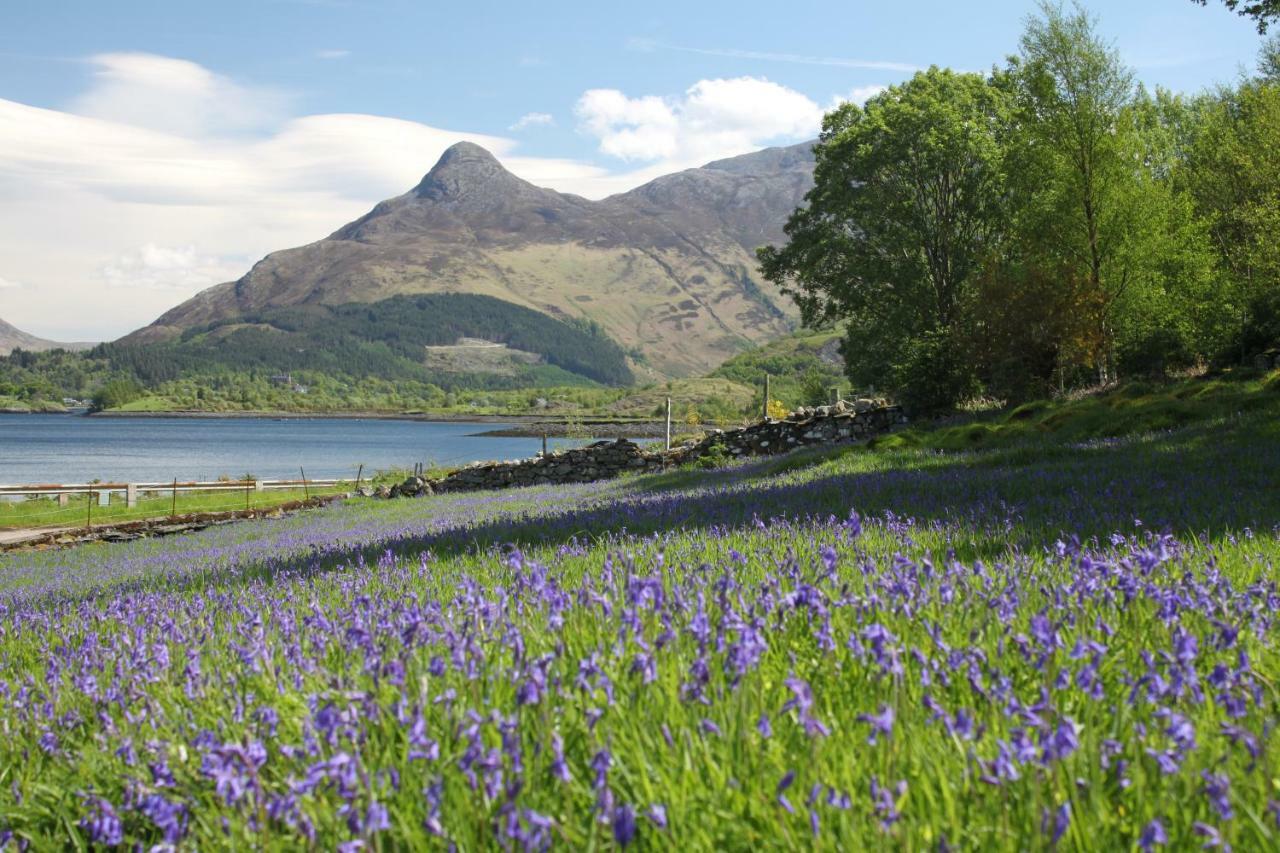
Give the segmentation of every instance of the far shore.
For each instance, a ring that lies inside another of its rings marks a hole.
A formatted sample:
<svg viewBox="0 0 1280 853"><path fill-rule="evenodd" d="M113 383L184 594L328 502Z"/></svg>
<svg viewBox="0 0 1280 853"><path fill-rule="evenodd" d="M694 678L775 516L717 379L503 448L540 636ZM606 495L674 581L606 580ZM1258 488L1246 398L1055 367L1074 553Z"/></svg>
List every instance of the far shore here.
<svg viewBox="0 0 1280 853"><path fill-rule="evenodd" d="M587 416L573 419L542 415L407 412L288 412L254 411L213 412L197 411L106 411L86 414L93 418L165 419L169 418L220 419L316 420L321 419L411 421L445 423L492 424L502 427L475 433L479 436L506 437L589 437L597 438L616 437L662 437L666 425L651 419L632 419L614 416ZM61 414L57 413L36 413L31 414Z"/></svg>

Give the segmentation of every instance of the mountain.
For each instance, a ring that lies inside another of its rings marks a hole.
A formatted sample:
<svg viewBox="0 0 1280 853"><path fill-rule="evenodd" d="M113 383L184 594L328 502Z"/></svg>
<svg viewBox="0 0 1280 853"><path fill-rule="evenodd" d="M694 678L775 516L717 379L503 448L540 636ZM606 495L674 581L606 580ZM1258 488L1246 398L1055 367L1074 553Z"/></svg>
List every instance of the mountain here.
<svg viewBox="0 0 1280 853"><path fill-rule="evenodd" d="M450 147L414 189L378 204L367 214L316 243L269 254L240 279L209 288L121 341L123 345L172 340L188 330L290 306L378 303L396 296L429 293L483 294L563 320L590 321L633 356L639 371L656 377L703 374L737 352L790 332L798 313L777 288L757 275L754 248L783 240L782 226L812 184L812 143L761 151L664 176L633 190L596 201L535 186L510 173L487 150L465 141Z"/></svg>
<svg viewBox="0 0 1280 853"><path fill-rule="evenodd" d="M47 340L34 336L22 331L0 319L0 356L7 355L15 349L20 349L33 352L57 349L84 350L92 347L96 344L83 342L69 343L64 343Z"/></svg>

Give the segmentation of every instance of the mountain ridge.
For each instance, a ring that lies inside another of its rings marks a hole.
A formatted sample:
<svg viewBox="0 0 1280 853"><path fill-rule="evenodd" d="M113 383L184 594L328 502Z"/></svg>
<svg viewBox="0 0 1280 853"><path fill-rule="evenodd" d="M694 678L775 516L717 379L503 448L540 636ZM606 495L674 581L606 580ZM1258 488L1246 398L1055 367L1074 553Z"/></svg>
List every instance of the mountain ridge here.
<svg viewBox="0 0 1280 853"><path fill-rule="evenodd" d="M32 352L37 352L58 349L65 349L71 351L88 350L97 344L92 342L59 342L41 338L26 332L0 319L0 356L6 356L16 349Z"/></svg>
<svg viewBox="0 0 1280 853"><path fill-rule="evenodd" d="M239 279L209 288L122 340L125 344L169 340L186 329L274 307L375 302L397 295L424 293L471 293L490 296L564 320L592 321L632 354L639 373L655 378L701 374L742 349L785 335L794 327L798 313L775 286L758 276L753 249L785 239L781 227L812 184L812 143L760 151L663 176L634 189L596 201L534 185L507 171L496 157L476 144L463 142L450 147L416 185L314 243L268 254Z"/></svg>

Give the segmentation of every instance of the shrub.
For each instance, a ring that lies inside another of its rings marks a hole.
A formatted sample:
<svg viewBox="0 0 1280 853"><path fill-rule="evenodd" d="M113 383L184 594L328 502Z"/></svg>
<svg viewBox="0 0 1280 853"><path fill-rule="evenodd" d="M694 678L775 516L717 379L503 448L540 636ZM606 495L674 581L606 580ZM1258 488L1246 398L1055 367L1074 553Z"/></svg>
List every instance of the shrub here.
<svg viewBox="0 0 1280 853"><path fill-rule="evenodd" d="M937 414L952 410L961 402L978 394L981 388L963 350L946 331L930 331L922 334L904 344L902 361L894 367L899 399L909 413L917 416Z"/></svg>

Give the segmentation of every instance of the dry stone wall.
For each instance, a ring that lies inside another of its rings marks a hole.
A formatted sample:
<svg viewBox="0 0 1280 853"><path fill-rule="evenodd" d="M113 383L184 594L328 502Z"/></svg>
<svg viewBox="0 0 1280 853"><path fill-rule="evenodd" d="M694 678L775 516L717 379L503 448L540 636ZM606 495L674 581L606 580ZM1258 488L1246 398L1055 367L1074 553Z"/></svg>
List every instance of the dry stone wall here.
<svg viewBox="0 0 1280 853"><path fill-rule="evenodd" d="M401 485L364 494L382 497L413 496L442 492L470 491L522 486L588 482L616 477L622 474L658 471L708 456L745 457L775 455L806 446L860 442L892 430L907 422L900 408L878 400L867 399L797 410L781 420L765 420L741 429L727 431L713 430L700 439L668 450L647 450L627 439L597 442L588 446L517 461L473 463L434 481L412 476Z"/></svg>

